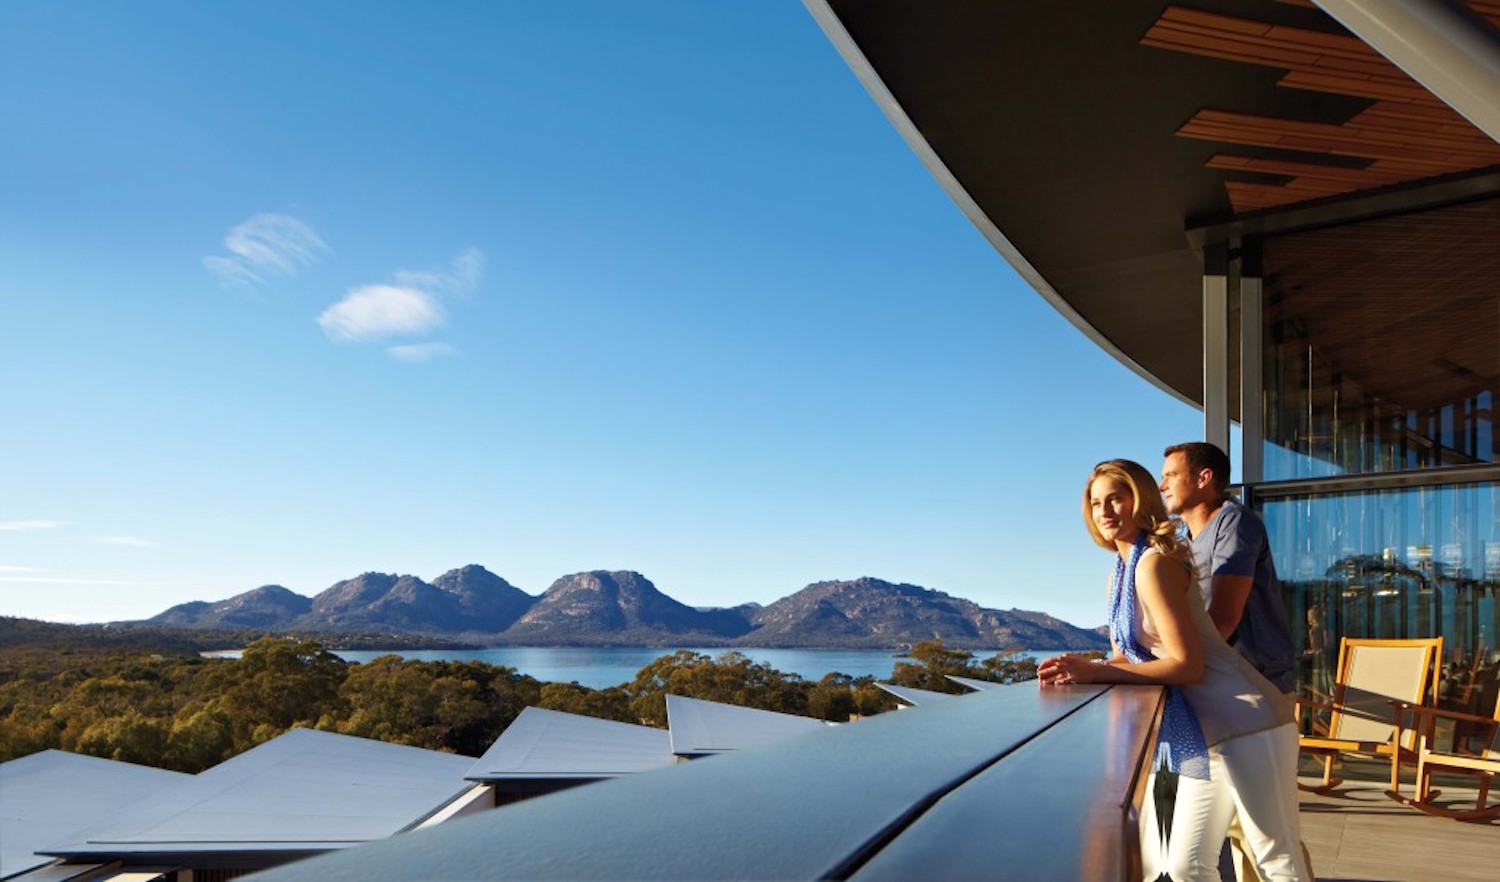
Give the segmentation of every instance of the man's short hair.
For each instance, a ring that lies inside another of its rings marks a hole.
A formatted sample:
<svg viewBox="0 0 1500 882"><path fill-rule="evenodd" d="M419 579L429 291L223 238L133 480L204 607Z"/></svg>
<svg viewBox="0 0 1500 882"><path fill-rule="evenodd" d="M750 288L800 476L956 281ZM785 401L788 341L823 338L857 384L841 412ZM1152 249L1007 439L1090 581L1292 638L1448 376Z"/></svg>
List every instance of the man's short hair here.
<svg viewBox="0 0 1500 882"><path fill-rule="evenodd" d="M1206 469L1212 473L1214 489L1221 495L1226 494L1230 477L1230 462L1226 453L1214 444L1203 442L1187 442L1167 447L1163 454L1164 458L1177 453L1184 454L1187 465L1194 475Z"/></svg>

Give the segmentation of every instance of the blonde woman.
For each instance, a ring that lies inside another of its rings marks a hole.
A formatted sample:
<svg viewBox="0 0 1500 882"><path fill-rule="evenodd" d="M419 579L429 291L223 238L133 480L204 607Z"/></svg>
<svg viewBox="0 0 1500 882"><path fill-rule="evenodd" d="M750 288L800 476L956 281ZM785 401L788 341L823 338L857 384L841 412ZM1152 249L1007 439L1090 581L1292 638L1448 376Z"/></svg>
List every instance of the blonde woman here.
<svg viewBox="0 0 1500 882"><path fill-rule="evenodd" d="M1043 685L1079 683L1159 684L1169 686L1155 763L1180 775L1168 842L1161 844L1153 823L1142 823L1143 853L1148 881L1165 872L1176 882L1219 879L1218 858L1231 817L1238 811L1251 855L1263 880L1312 880L1300 847L1296 778L1297 738L1287 698L1222 639L1206 612L1195 579L1190 550L1180 542L1150 471L1130 460L1110 460L1093 468L1083 496L1083 518L1096 543L1117 555L1108 597L1114 656L1103 663L1069 655L1047 660L1038 669Z"/></svg>

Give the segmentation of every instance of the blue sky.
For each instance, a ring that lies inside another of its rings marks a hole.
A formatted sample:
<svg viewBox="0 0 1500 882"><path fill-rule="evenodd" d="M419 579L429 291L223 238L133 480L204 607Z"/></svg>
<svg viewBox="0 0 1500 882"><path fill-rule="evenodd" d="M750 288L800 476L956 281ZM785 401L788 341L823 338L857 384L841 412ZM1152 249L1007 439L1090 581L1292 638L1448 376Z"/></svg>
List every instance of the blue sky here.
<svg viewBox="0 0 1500 882"><path fill-rule="evenodd" d="M1201 436L1201 415L1127 371L1042 302L966 220L892 128L799 2L319 3L11 0L0 5L0 494L0 613L62 621L142 619L186 600L218 600L271 582L308 596L367 570L425 577L477 562L534 595L565 574L596 569L636 569L673 597L696 606L773 601L815 581L868 575L942 590L993 607L1044 610L1085 627L1101 623L1108 558L1088 541L1077 506L1087 470L1099 459L1129 455L1155 470L1164 444Z"/></svg>

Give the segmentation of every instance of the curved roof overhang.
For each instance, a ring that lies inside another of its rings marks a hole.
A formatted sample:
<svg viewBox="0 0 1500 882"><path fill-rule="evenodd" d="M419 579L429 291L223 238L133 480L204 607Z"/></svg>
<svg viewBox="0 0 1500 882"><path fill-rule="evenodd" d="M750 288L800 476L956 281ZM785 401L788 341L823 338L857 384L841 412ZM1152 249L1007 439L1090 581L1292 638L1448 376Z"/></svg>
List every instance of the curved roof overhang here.
<svg viewBox="0 0 1500 882"><path fill-rule="evenodd" d="M1046 3L913 3L896 0L805 0L832 42L914 150L979 230L1042 296L1096 343L1155 385L1188 403L1201 404L1203 391L1202 305L1205 244L1233 246L1237 238L1334 224L1500 193L1500 144L1311 3L1264 0L1193 0L1192 6L1139 0L1050 0ZM1500 2L1471 0L1457 11L1484 43L1496 34Z"/></svg>

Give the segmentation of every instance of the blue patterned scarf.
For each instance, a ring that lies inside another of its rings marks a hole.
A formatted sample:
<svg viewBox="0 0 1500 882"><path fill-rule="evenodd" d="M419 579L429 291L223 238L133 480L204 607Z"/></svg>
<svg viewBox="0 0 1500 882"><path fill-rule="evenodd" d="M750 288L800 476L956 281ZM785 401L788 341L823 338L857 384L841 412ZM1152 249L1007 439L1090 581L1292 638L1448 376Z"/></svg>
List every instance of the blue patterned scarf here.
<svg viewBox="0 0 1500 882"><path fill-rule="evenodd" d="M1165 764L1169 771L1194 779L1209 780L1209 766L1206 742L1197 718L1182 692L1177 686L1166 686L1167 698L1159 734L1155 766ZM1138 561L1148 546L1146 532L1141 532L1127 558L1118 557L1109 594L1111 638L1129 662L1138 663L1157 658L1135 639L1138 632L1135 574Z"/></svg>

